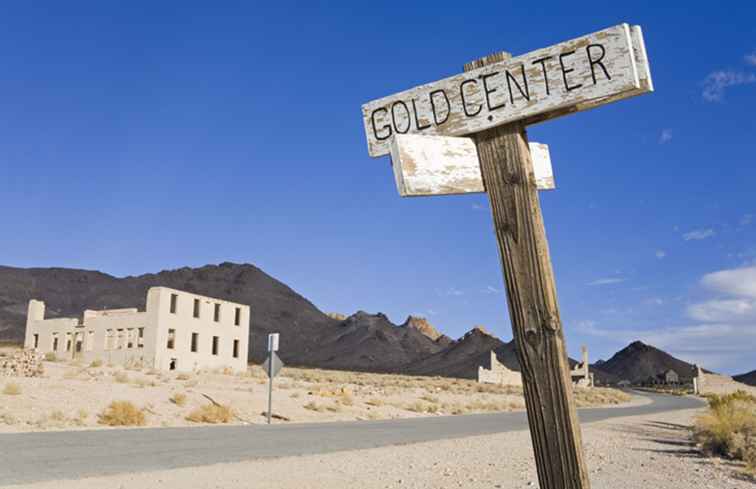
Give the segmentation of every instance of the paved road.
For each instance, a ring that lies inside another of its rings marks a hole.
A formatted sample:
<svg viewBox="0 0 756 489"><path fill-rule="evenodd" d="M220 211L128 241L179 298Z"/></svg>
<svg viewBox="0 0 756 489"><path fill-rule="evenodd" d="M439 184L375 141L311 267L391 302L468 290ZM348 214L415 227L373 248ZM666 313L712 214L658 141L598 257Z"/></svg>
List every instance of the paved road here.
<svg viewBox="0 0 756 489"><path fill-rule="evenodd" d="M86 477L243 461L256 458L304 455L405 444L521 430L528 428L525 412L434 417L384 421L211 427L104 430L11 434L0 435L0 485L59 479L77 479ZM653 403L625 408L599 408L580 410L580 420L585 423L616 417L641 415L700 407L702 401L690 398L642 394L652 399Z"/></svg>

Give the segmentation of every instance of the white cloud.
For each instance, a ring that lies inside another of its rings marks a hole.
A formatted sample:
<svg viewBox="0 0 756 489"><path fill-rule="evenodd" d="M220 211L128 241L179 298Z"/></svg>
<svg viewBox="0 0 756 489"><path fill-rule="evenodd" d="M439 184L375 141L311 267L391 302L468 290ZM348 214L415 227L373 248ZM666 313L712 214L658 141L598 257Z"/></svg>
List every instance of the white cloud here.
<svg viewBox="0 0 756 489"><path fill-rule="evenodd" d="M682 236L685 241L698 240L703 240L712 237L717 233L711 228L701 229L694 230L684 234Z"/></svg>
<svg viewBox="0 0 756 489"><path fill-rule="evenodd" d="M598 279L588 283L587 285L592 286L599 286L616 284L621 283L626 281L626 279L618 277L608 277L604 278Z"/></svg>
<svg viewBox="0 0 756 489"><path fill-rule="evenodd" d="M503 293L503 289L499 289L495 287L488 285L482 292L485 294L498 294Z"/></svg>
<svg viewBox="0 0 756 489"><path fill-rule="evenodd" d="M748 64L752 66L756 66L756 50L752 53L744 56L744 57L746 64Z"/></svg>
<svg viewBox="0 0 756 489"><path fill-rule="evenodd" d="M709 369L724 369L731 373L742 373L753 368L753 352L756 347L756 322L749 325L720 323L685 325L642 330L634 328L603 328L594 321L588 320L576 323L576 330L583 334L609 339L622 346L637 340L661 349L687 362L697 364Z"/></svg>
<svg viewBox="0 0 756 489"><path fill-rule="evenodd" d="M726 299L724 300L711 300L691 305L687 308L687 312L690 317L696 320L706 322L716 322L729 321L733 322L746 321L756 321L756 300L744 299Z"/></svg>
<svg viewBox="0 0 756 489"><path fill-rule="evenodd" d="M664 250L657 250L655 253L655 255L657 259L663 259L667 256L667 252Z"/></svg>
<svg viewBox="0 0 756 489"><path fill-rule="evenodd" d="M464 292L454 287L450 287L444 290L438 290L436 291L438 295L443 297L458 296L463 296Z"/></svg>
<svg viewBox="0 0 756 489"><path fill-rule="evenodd" d="M709 102L719 102L723 100L726 90L731 87L736 86L756 83L756 74L740 72L729 70L721 70L710 73L703 82L703 88L702 97Z"/></svg>
<svg viewBox="0 0 756 489"><path fill-rule="evenodd" d="M718 271L705 275L701 280L701 284L705 287L718 292L734 296L751 298L756 299L756 266Z"/></svg>
<svg viewBox="0 0 756 489"><path fill-rule="evenodd" d="M672 131L671 129L663 129L660 134L659 140L659 144L664 144L672 140L673 136Z"/></svg>
<svg viewBox="0 0 756 489"><path fill-rule="evenodd" d="M741 219L739 223L741 227L742 226L746 226L750 225L753 221L753 217L755 217L751 214L745 214Z"/></svg>
<svg viewBox="0 0 756 489"><path fill-rule="evenodd" d="M723 369L730 373L741 373L756 367L753 353L756 349L756 266L723 270L704 275L700 280L701 286L719 296L687 306L685 313L693 321L689 324L651 329L602 327L592 320L581 321L576 324L576 329L583 334L604 338L622 345L638 340L662 349L683 360L716 370ZM656 303L656 299L650 299L650 304Z"/></svg>

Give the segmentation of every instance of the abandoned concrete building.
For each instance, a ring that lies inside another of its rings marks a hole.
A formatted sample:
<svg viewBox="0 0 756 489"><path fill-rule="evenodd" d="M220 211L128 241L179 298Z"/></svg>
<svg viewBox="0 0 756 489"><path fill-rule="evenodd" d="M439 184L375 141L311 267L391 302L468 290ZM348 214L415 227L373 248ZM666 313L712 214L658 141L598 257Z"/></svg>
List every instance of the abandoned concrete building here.
<svg viewBox="0 0 756 489"><path fill-rule="evenodd" d="M235 371L244 371L247 367L250 313L249 306L163 287L153 287L148 290L145 311L135 309L85 310L81 318L63 318L45 319L45 303L36 299L29 302L24 346L42 353L53 353L58 359L75 359L87 362L98 360L108 363L124 365L135 364L162 370L190 371L207 368L229 368Z"/></svg>
<svg viewBox="0 0 756 489"><path fill-rule="evenodd" d="M478 367L478 382L503 385L522 385L521 372L509 369L499 361L495 352L491 349L489 359ZM582 348L582 362L578 364L571 371L571 377L573 385L583 387L594 387L594 378L593 373L589 371L588 350L584 345Z"/></svg>

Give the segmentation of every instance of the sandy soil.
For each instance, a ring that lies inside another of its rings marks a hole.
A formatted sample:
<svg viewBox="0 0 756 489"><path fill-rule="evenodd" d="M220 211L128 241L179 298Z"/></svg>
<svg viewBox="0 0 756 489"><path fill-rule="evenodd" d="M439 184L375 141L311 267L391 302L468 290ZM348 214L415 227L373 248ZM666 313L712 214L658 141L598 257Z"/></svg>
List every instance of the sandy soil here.
<svg viewBox="0 0 756 489"><path fill-rule="evenodd" d="M500 489L538 488L532 457L532 449L528 431L517 432L419 444L313 456L274 459L136 474L34 484L22 487L41 489L100 489L104 487L124 489L204 488L247 489L254 486L275 489L433 488ZM695 411L679 412L616 419L585 425L583 431L592 487L598 489L753 489L756 482L741 475L741 467L733 462L701 458L689 444L687 428Z"/></svg>
<svg viewBox="0 0 756 489"><path fill-rule="evenodd" d="M0 432L103 428L98 416L112 401L126 400L145 410L147 426L183 426L195 424L185 420L188 414L209 402L205 395L222 404L231 406L236 416L233 423L263 423L267 404L267 379L259 367L253 367L244 375L225 374L221 372L203 372L189 375L114 367L45 362L45 376L40 378L0 378ZM302 422L405 418L418 416L518 410L525 408L521 388L480 384L466 380L357 373L285 368L275 382L273 412L286 418L277 422ZM628 401L629 397L620 391L603 389L579 389L576 393L580 406L610 405ZM177 394L186 395L186 401L182 406L170 400ZM3 393L11 383L21 392L15 394Z"/></svg>

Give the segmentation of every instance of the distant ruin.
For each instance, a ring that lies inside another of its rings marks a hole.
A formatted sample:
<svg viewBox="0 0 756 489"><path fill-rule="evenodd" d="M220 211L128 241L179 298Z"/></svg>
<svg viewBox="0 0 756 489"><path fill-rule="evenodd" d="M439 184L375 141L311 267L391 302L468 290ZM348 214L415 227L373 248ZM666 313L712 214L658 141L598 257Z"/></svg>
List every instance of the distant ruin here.
<svg viewBox="0 0 756 489"><path fill-rule="evenodd" d="M512 385L519 386L523 384L520 371L511 370L498 361L495 351L491 350L488 365L482 365L478 367L478 383L485 383L503 385ZM594 387L594 375L590 370L589 364L588 351L586 346L582 346L582 362L578 363L571 371L571 376L573 385L581 387Z"/></svg>
<svg viewBox="0 0 756 489"><path fill-rule="evenodd" d="M45 302L32 300L29 304L24 347L35 352L50 355L57 359L78 360L85 362L102 361L110 364L137 365L163 370L191 371L206 368L229 368L235 371L245 371L247 367L250 307L244 305L163 287L153 287L148 290L145 312L135 309L85 310L81 318L45 318Z"/></svg>
<svg viewBox="0 0 756 489"><path fill-rule="evenodd" d="M522 386L522 380L520 371L511 370L498 361L495 351L490 350L489 366L488 370L484 365L479 366L478 371L478 382L483 383L503 385L509 385Z"/></svg>
<svg viewBox="0 0 756 489"><path fill-rule="evenodd" d="M594 387L594 374L590 372L588 351L587 347L584 345L581 347L582 361L576 365L574 369L571 370L571 378L574 386L585 387Z"/></svg>

